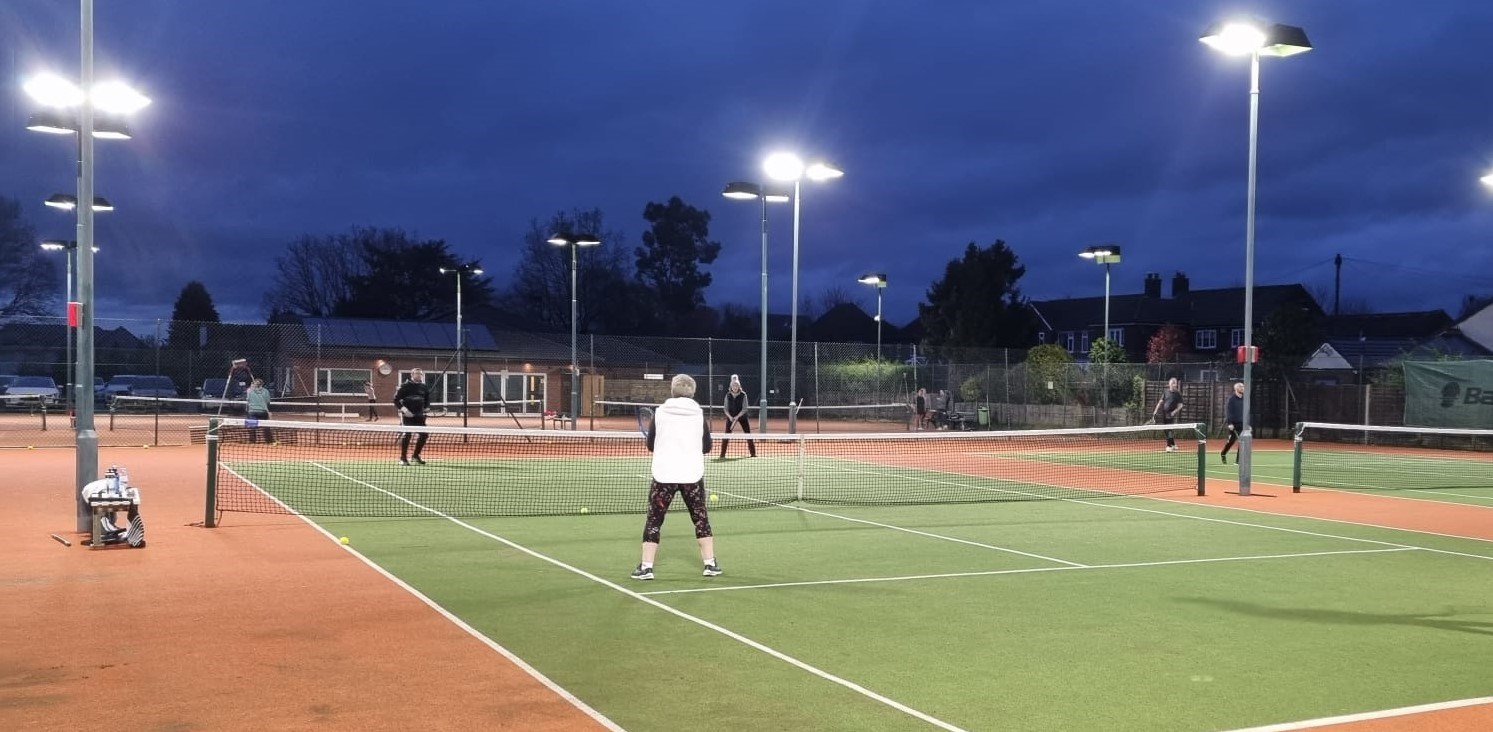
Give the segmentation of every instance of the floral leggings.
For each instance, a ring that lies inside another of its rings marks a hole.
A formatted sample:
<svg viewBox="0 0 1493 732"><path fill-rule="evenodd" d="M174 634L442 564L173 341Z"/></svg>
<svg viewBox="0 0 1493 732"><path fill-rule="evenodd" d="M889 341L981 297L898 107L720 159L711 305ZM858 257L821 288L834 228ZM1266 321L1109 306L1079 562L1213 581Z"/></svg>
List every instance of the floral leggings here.
<svg viewBox="0 0 1493 732"><path fill-rule="evenodd" d="M681 493L689 511L694 525L696 538L712 537L712 533L708 517L706 499L702 480L694 483L684 484L661 483L655 480L650 483L648 510L642 539L646 543L659 543L662 525L675 493Z"/></svg>

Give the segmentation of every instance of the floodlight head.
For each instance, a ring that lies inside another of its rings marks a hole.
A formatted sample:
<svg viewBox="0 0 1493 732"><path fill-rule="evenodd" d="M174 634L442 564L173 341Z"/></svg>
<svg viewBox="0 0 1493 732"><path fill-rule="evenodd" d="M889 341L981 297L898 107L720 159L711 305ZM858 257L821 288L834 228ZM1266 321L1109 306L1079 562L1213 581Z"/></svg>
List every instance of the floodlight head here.
<svg viewBox="0 0 1493 732"><path fill-rule="evenodd" d="M79 127L76 115L70 111L53 109L35 113L28 118L27 129L52 134L75 134ZM121 122L105 116L96 117L93 128L93 137L100 139L131 139L132 135L128 127Z"/></svg>
<svg viewBox="0 0 1493 732"><path fill-rule="evenodd" d="M600 245L601 241L598 237L592 234L579 234L567 232L559 232L551 235L547 242L557 246L568 246L573 244L578 247L587 247Z"/></svg>
<svg viewBox="0 0 1493 732"><path fill-rule="evenodd" d="M40 243L40 246L43 250L54 251L66 250L76 248L76 241L52 240L45 240Z"/></svg>
<svg viewBox="0 0 1493 732"><path fill-rule="evenodd" d="M1210 26L1200 38L1201 42L1228 55L1247 55L1253 53L1268 56L1286 57L1313 50L1303 28L1281 24L1265 24L1257 21L1237 20L1218 23Z"/></svg>
<svg viewBox="0 0 1493 732"><path fill-rule="evenodd" d="M558 246L566 246L570 244L572 235L565 233L553 233L546 241L550 244Z"/></svg>
<svg viewBox="0 0 1493 732"><path fill-rule="evenodd" d="M859 277L858 282L869 285L874 285L879 289L887 287L887 276L883 273L869 273Z"/></svg>
<svg viewBox="0 0 1493 732"><path fill-rule="evenodd" d="M51 196L44 202L47 206L70 211L76 208L77 201L76 196L58 193ZM105 212L114 210L114 205L102 196L95 196L93 207L94 212Z"/></svg>
<svg viewBox="0 0 1493 732"><path fill-rule="evenodd" d="M1096 264L1113 264L1121 262L1121 248L1113 243L1088 247L1078 253L1080 257L1093 260Z"/></svg>
<svg viewBox="0 0 1493 732"><path fill-rule="evenodd" d="M1491 173L1486 174L1480 178L1480 182L1487 186L1493 187L1493 172L1489 172Z"/></svg>
<svg viewBox="0 0 1493 732"><path fill-rule="evenodd" d="M469 272L474 275L481 275L485 272L479 267L475 267L471 269L470 268Z"/></svg>
<svg viewBox="0 0 1493 732"><path fill-rule="evenodd" d="M120 81L109 81L94 85L92 92L94 104L98 109L108 112L120 114L131 114L151 104L151 100Z"/></svg>
<svg viewBox="0 0 1493 732"><path fill-rule="evenodd" d="M778 152L770 155L764 160L763 167L765 173L773 180L790 182L798 180L805 174L805 164L797 155L786 152Z"/></svg>
<svg viewBox="0 0 1493 732"><path fill-rule="evenodd" d="M587 247L598 246L602 243L599 237L593 234L579 234L573 242L579 247Z"/></svg>
<svg viewBox="0 0 1493 732"><path fill-rule="evenodd" d="M839 167L827 162L819 161L808 166L805 171L805 175L812 180L819 182L843 177L844 173Z"/></svg>
<svg viewBox="0 0 1493 732"><path fill-rule="evenodd" d="M734 182L728 183L723 191L722 195L728 198L740 200L752 200L761 197L762 193L762 187L754 183L744 182Z"/></svg>
<svg viewBox="0 0 1493 732"><path fill-rule="evenodd" d="M51 73L42 73L30 79L23 84L23 89L33 100L47 107L62 108L75 107L82 103L84 98L82 90L74 83L58 75Z"/></svg>

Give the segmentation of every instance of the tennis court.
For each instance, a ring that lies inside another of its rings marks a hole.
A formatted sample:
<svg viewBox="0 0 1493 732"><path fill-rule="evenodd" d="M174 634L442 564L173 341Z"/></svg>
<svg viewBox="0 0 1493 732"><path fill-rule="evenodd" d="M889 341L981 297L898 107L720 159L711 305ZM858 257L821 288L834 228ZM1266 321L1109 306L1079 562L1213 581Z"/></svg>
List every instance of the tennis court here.
<svg viewBox="0 0 1493 732"><path fill-rule="evenodd" d="M1153 432L1000 440L933 437L758 439L759 457L709 462L706 485L719 496L712 517L725 576L702 578L686 520L675 514L665 526L655 582L632 582L625 577L636 559L648 458L632 435L522 436L435 430L423 466L399 467L390 436L377 428L277 428L277 445L251 445L231 427L222 430L217 508L254 511L295 509L356 551L519 657L619 726L638 730L709 726L724 729L1231 729L1493 695L1485 664L1493 649L1493 543L1225 508L1197 499L1199 458L1196 441L1180 438L1177 453L1162 452ZM1257 481L1281 473L1289 487L1292 452L1256 454ZM1206 472L1216 493L1236 468L1207 453Z"/></svg>

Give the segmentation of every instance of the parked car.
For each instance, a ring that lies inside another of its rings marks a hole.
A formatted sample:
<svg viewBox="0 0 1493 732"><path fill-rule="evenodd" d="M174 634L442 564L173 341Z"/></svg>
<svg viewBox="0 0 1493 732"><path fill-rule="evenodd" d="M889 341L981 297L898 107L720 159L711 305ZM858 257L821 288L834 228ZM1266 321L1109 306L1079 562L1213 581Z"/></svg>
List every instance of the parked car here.
<svg viewBox="0 0 1493 732"><path fill-rule="evenodd" d="M225 399L240 402L244 399L248 384L240 381L230 382L223 378L210 378L205 380L199 390L199 395L204 401L200 409L205 412L234 413L242 413L242 404L225 404L221 401Z"/></svg>
<svg viewBox="0 0 1493 732"><path fill-rule="evenodd" d="M16 375L0 375L0 395L5 394L8 386L11 382L20 377Z"/></svg>
<svg viewBox="0 0 1493 732"><path fill-rule="evenodd" d="M115 376L104 386L104 400L109 403L119 396L173 398L178 396L177 389L169 377L157 375L140 375L124 374Z"/></svg>
<svg viewBox="0 0 1493 732"><path fill-rule="evenodd" d="M51 376L20 376L9 382L6 388L5 396L16 396L33 397L42 404L51 405L58 403L60 392L56 383ZM32 402L28 398L26 402Z"/></svg>

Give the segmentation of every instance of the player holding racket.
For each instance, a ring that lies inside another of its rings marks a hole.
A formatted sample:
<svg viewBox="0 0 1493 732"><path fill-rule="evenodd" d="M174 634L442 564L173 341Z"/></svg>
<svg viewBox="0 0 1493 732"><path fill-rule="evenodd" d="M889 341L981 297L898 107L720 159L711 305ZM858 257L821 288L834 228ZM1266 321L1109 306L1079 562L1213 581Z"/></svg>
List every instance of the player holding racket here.
<svg viewBox="0 0 1493 732"><path fill-rule="evenodd" d="M400 386L393 400L400 416L402 425L422 427L426 425L425 412L430 402L430 391L425 382L423 369L416 368L411 371L409 379ZM421 453L429 436L428 432L419 431L412 456L408 455L412 432L403 432L400 438L400 463L406 466L410 465L409 456L415 464L424 465Z"/></svg>
<svg viewBox="0 0 1493 732"><path fill-rule="evenodd" d="M648 449L653 453L647 515L644 528L640 562L630 576L637 581L654 579L653 566L661 536L661 528L675 493L681 494L690 513L704 566L703 574L710 577L721 574L713 549L713 537L708 516L705 490L703 486L704 456L711 451L712 441L709 426L699 405L693 398L697 385L692 377L681 373L671 380L671 398L661 404L645 426L640 412L640 424L644 429Z"/></svg>
<svg viewBox="0 0 1493 732"><path fill-rule="evenodd" d="M1168 379L1167 390L1158 402L1153 412L1153 419L1157 422L1164 424L1175 424L1180 413L1184 405L1184 400L1180 390L1179 380L1175 377ZM1166 452L1176 452L1176 447L1172 430L1165 430Z"/></svg>
<svg viewBox="0 0 1493 732"><path fill-rule="evenodd" d="M725 434L729 435L735 425L739 424L743 433L751 434L750 421L746 411L746 395L737 375L733 374L730 379L730 384L724 399L725 429ZM722 445L719 459L725 460L729 439L723 437ZM756 457L755 444L753 440L747 439L750 457Z"/></svg>

